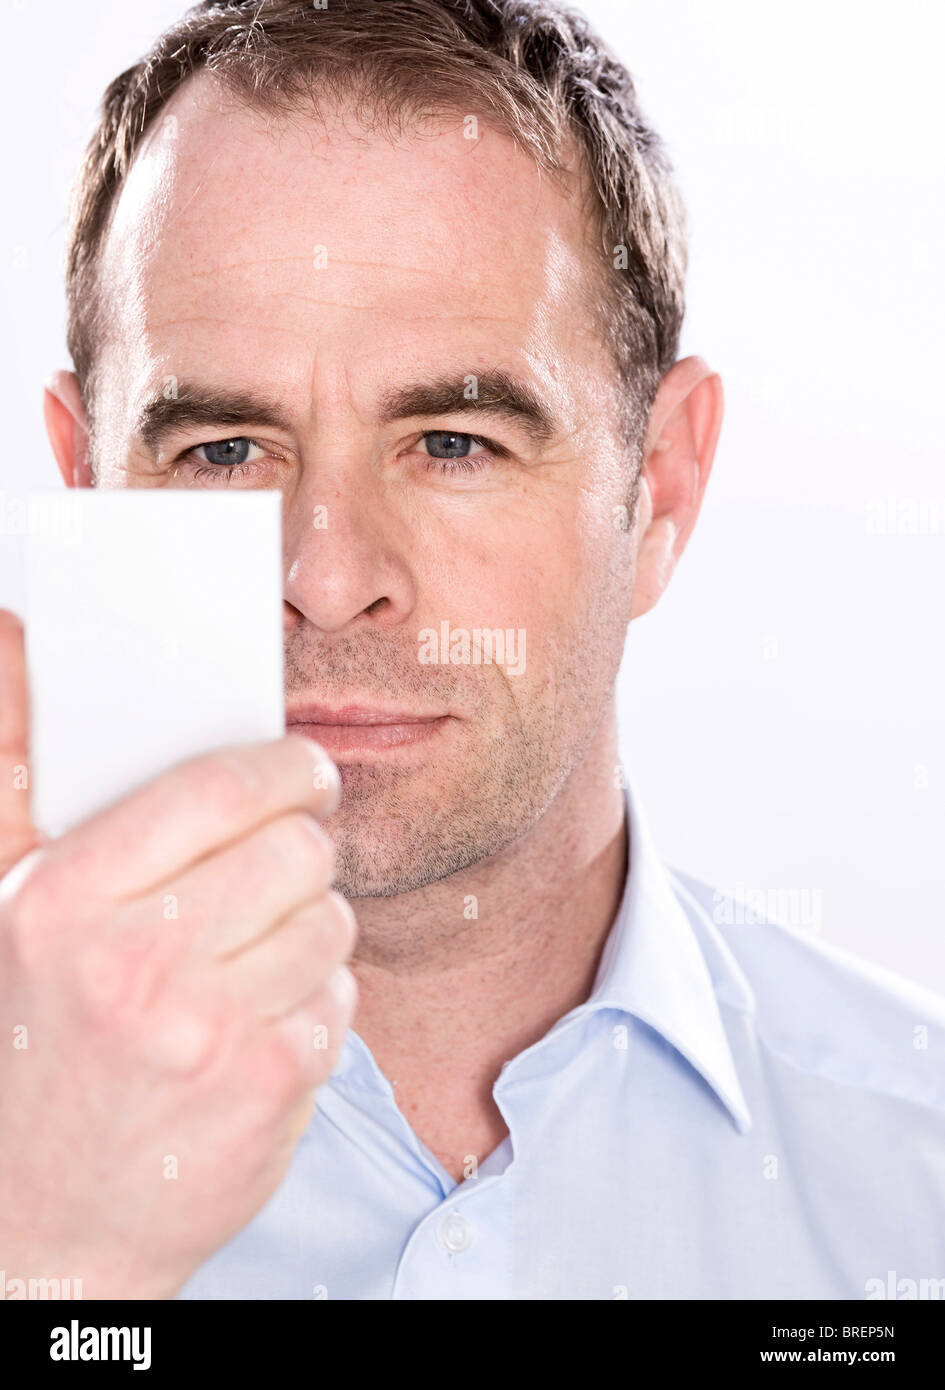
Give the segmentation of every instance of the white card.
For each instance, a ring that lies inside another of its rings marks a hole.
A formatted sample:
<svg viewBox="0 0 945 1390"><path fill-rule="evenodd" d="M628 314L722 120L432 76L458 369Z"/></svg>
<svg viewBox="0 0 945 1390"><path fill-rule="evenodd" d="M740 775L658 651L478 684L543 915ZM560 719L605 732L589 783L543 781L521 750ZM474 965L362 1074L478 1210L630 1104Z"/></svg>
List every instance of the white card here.
<svg viewBox="0 0 945 1390"><path fill-rule="evenodd" d="M275 491L81 490L30 496L27 553L26 641L31 708L31 792L35 824L55 836L181 760L221 747L281 737L285 732L284 707L281 534L281 494Z"/></svg>

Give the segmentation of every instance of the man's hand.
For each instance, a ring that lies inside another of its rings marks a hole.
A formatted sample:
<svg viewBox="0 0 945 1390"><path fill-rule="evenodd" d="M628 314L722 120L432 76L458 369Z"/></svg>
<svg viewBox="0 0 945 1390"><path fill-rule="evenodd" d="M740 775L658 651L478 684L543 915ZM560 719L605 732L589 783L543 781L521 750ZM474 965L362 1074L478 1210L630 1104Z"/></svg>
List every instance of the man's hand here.
<svg viewBox="0 0 945 1390"><path fill-rule="evenodd" d="M22 630L14 616L0 611L0 872L15 865L0 887L0 1265L11 1278L81 1278L83 1298L171 1297L212 1253L251 1219L276 1189L312 1113L314 1089L330 1075L354 1010L357 986L343 963L353 950L356 926L347 901L331 891L334 851L314 818L336 809L340 786L337 772L318 745L299 737L207 755L179 766L52 842L43 844L30 822L24 781L28 734Z"/></svg>

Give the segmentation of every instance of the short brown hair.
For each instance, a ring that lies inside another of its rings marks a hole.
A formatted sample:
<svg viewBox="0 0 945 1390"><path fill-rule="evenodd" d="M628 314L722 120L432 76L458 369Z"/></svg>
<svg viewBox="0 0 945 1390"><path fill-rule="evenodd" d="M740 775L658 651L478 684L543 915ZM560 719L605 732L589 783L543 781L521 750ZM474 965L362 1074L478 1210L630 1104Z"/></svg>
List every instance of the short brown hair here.
<svg viewBox="0 0 945 1390"><path fill-rule="evenodd" d="M323 92L380 110L391 123L445 111L480 114L508 134L544 168L557 177L564 172L568 149L576 148L591 200L603 274L598 309L629 411L624 423L634 434L645 420L661 377L676 359L683 313L686 260L685 217L661 141L640 113L632 78L579 14L548 0L302 0L236 0L198 4L158 39L148 55L116 78L104 94L101 116L74 186L67 255L68 345L86 403L90 407L97 345L104 327L96 283L97 260L118 194L140 142L175 92L196 70L212 71L237 97L265 110L292 110Z"/></svg>

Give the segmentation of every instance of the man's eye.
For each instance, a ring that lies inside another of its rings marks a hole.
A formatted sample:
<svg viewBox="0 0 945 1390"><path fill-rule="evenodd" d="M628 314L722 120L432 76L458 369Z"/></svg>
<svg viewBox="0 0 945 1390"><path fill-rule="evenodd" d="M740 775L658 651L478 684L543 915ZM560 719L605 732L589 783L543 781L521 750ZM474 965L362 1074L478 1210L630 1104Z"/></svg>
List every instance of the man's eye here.
<svg viewBox="0 0 945 1390"><path fill-rule="evenodd" d="M201 444L193 449L194 456L211 465L226 467L239 466L254 459L265 456L265 452L252 440L246 437L234 437Z"/></svg>
<svg viewBox="0 0 945 1390"><path fill-rule="evenodd" d="M425 446L426 455L429 460L428 469L441 474L477 473L490 469L501 461L511 457L507 449L491 440L477 435L445 430L423 432L420 440Z"/></svg>
<svg viewBox="0 0 945 1390"><path fill-rule="evenodd" d="M423 434L424 442L431 457L444 460L470 458L478 456L472 451L474 445L482 452L486 452L481 446L485 443L474 435L444 431L436 431Z"/></svg>

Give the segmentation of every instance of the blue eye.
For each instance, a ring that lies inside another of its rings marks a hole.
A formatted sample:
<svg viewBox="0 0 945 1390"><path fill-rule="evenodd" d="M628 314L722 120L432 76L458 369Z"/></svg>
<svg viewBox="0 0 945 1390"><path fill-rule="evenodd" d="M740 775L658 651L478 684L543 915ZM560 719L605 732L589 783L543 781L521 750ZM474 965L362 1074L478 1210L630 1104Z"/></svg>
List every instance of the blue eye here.
<svg viewBox="0 0 945 1390"><path fill-rule="evenodd" d="M471 457L471 447L482 443L474 435L445 431L427 432L423 437L431 457L442 459L457 459Z"/></svg>
<svg viewBox="0 0 945 1390"><path fill-rule="evenodd" d="M203 458L205 462L218 467L238 467L248 461L251 450L255 448L259 454L263 453L252 440L246 437L235 437L206 443L195 447L194 453Z"/></svg>

